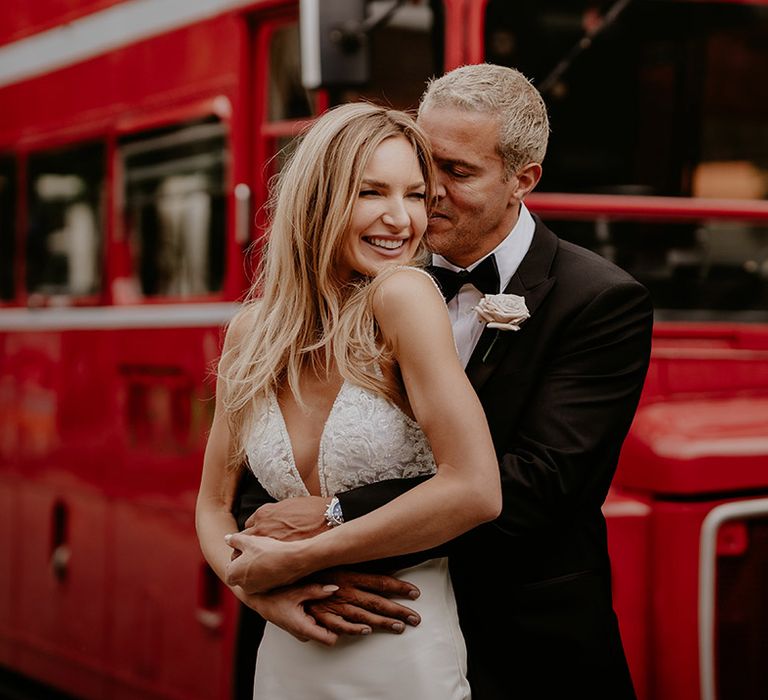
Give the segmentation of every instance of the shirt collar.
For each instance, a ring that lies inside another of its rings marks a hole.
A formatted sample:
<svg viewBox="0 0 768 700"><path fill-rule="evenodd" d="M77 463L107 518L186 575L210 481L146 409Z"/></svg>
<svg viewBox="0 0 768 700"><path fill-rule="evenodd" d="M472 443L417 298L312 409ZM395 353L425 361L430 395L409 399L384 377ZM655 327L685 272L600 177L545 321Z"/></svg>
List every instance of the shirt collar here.
<svg viewBox="0 0 768 700"><path fill-rule="evenodd" d="M459 267L451 263L442 256L434 253L432 259L433 265L446 268L455 271L466 269L471 271L490 255L495 255L500 279L500 292L506 288L529 249L532 241L535 229L535 223L525 204L521 202L519 215L514 227L495 249L470 265L466 268Z"/></svg>

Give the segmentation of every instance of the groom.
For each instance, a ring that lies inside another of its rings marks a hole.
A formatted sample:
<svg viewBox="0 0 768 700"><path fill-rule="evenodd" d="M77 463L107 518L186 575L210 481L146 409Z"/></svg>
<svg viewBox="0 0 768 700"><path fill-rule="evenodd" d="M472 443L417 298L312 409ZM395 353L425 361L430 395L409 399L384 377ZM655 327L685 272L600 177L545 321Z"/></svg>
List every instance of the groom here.
<svg viewBox="0 0 768 700"><path fill-rule="evenodd" d="M431 83L422 99L417 120L431 140L439 173L438 201L427 231L435 276L445 294L459 353L485 410L499 460L504 502L501 517L464 535L449 545L451 573L468 650L470 683L475 700L577 697L622 699L634 697L611 600L611 581L602 505L615 470L619 452L635 412L649 360L652 311L646 290L627 274L591 252L558 239L522 202L540 179L549 128L545 106L537 90L516 70L490 65L462 66ZM250 519L254 533L290 538L296 531L307 535L374 509L413 485L411 480L397 480L363 487L329 501L297 499L263 508ZM531 316L517 331L487 329L473 309L485 293L523 295ZM346 619L378 626L381 612L395 616L393 603L368 591L353 606L341 601L333 617L333 600L323 602L322 624L343 633ZM365 583L384 594L397 585L384 576ZM269 500L251 486L253 504Z"/></svg>

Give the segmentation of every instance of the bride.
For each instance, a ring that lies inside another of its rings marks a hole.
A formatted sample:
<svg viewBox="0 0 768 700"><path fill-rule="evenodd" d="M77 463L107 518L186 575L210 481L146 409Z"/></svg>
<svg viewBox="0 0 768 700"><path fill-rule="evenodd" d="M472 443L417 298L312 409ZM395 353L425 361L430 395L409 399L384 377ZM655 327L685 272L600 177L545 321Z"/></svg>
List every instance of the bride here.
<svg viewBox="0 0 768 700"><path fill-rule="evenodd" d="M332 109L314 123L280 174L272 202L272 222L258 280L227 333L219 368L215 415L206 451L197 506L197 529L204 557L240 599L267 617L268 591L324 568L407 553L436 546L498 515L501 505L498 467L484 414L458 360L445 304L430 276L414 265L422 256L422 239L436 183L426 138L412 119L403 113L359 102ZM469 697L464 649L445 559L434 559L397 573L419 587L422 595L412 605L423 621L400 637L384 634L342 638L335 646L299 642L277 618L268 624L258 653L254 698L414 698L440 700ZM378 510L309 539L291 542L231 533L237 529L230 511L242 464L246 463L275 499L312 495L323 497L380 480L434 473L433 477ZM248 567L230 565L232 548L248 551Z"/></svg>

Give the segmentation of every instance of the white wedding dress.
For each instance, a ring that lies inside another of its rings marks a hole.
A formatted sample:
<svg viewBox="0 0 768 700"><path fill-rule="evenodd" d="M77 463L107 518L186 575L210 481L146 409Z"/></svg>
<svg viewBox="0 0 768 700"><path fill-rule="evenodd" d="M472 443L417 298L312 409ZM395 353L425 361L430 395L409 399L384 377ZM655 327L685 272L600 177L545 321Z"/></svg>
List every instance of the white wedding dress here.
<svg viewBox="0 0 768 700"><path fill-rule="evenodd" d="M342 637L333 648L314 642L302 643L274 624L267 623L257 658L254 692L254 700L411 700L463 700L471 696L466 677L466 651L458 620L446 559L431 560L395 573L418 587L422 593L416 601L403 601L420 614L422 622L415 628L408 626L401 636L380 631L367 636ZM323 497L381 480L435 473L435 463L427 440L417 423L381 396L345 380L332 407L321 436L318 467ZM272 394L258 411L246 448L251 469L267 491L277 500L309 494L294 463L291 443L276 397Z"/></svg>

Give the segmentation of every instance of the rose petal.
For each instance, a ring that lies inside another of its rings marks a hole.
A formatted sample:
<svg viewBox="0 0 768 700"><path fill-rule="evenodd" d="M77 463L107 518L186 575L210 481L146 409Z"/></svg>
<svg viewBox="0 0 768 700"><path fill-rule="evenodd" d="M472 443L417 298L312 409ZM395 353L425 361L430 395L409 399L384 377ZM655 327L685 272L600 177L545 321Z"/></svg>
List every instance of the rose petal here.
<svg viewBox="0 0 768 700"><path fill-rule="evenodd" d="M522 296L510 294L498 294L496 295L484 295L475 309L481 319L487 322L488 327L506 330L519 330L519 325L530 317L530 313Z"/></svg>
<svg viewBox="0 0 768 700"><path fill-rule="evenodd" d="M506 330L519 331L521 326L515 324L507 323L499 323L491 322L487 324L487 328L492 329Z"/></svg>

